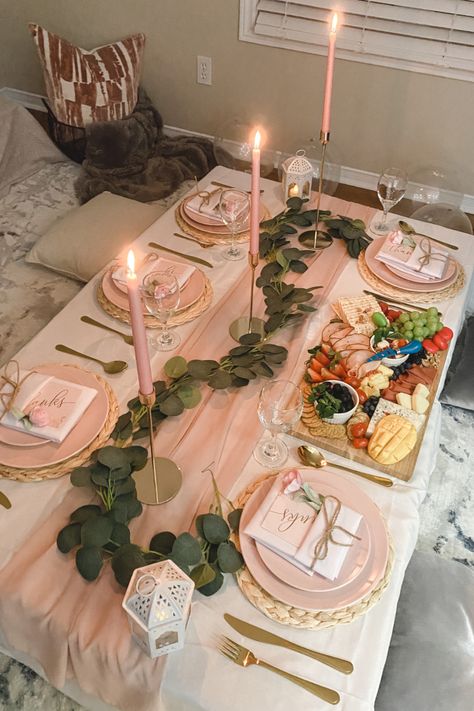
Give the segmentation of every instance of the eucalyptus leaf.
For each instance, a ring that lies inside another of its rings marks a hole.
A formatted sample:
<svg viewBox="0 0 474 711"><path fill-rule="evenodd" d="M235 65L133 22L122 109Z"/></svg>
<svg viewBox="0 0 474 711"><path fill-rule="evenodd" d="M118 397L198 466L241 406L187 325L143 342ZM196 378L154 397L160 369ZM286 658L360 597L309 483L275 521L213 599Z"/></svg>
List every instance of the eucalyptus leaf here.
<svg viewBox="0 0 474 711"><path fill-rule="evenodd" d="M204 538L204 533L202 524L204 516L204 514L201 514L196 517L195 522L195 527L198 535L202 538Z"/></svg>
<svg viewBox="0 0 474 711"><path fill-rule="evenodd" d="M91 481L91 470L86 467L80 467L75 469L71 472L70 479L72 485L78 487L90 486L92 482Z"/></svg>
<svg viewBox="0 0 474 711"><path fill-rule="evenodd" d="M198 564L201 560L202 556L201 548L198 541L189 533L183 533L178 536L173 544L172 550L171 552L174 559L178 558L184 563L189 566Z"/></svg>
<svg viewBox="0 0 474 711"><path fill-rule="evenodd" d="M233 510L228 514L227 518L229 525L232 531L238 531L240 520L242 514L243 508L238 508Z"/></svg>
<svg viewBox="0 0 474 711"><path fill-rule="evenodd" d="M246 355L252 352L252 347L250 346L238 346L234 348L232 348L229 352L230 357Z"/></svg>
<svg viewBox="0 0 474 711"><path fill-rule="evenodd" d="M113 446L105 446L97 451L97 461L110 469L114 469L119 468L128 463L127 457L123 449Z"/></svg>
<svg viewBox="0 0 474 711"><path fill-rule="evenodd" d="M93 483L97 486L101 486L106 487L108 484L110 473L110 469L107 467L99 463L97 463L91 466L91 479Z"/></svg>
<svg viewBox="0 0 474 711"><path fill-rule="evenodd" d="M148 459L148 453L145 448L140 446L135 445L124 448L123 451L127 457L128 461L131 466L133 470L141 470L145 465Z"/></svg>
<svg viewBox="0 0 474 711"><path fill-rule="evenodd" d="M224 581L224 578L216 563L211 565L212 569L213 568L215 572L215 576L214 580L203 586L199 588L199 592L204 595L208 597L216 593L222 586Z"/></svg>
<svg viewBox="0 0 474 711"><path fill-rule="evenodd" d="M176 392L177 395L182 402L185 409L191 409L197 406L201 400L201 394L200 390L196 387L191 385L181 385Z"/></svg>
<svg viewBox="0 0 474 711"><path fill-rule="evenodd" d="M262 376L263 377L272 377L274 373L270 366L265 362L259 362L261 363L256 363L253 367L254 372L258 375Z"/></svg>
<svg viewBox="0 0 474 711"><path fill-rule="evenodd" d="M303 288L295 288L291 296L291 301L294 303L299 303L304 302L309 300L313 297L312 293L308 290Z"/></svg>
<svg viewBox="0 0 474 711"><path fill-rule="evenodd" d="M77 509L71 514L70 518L71 522L74 522L82 524L87 520L92 517L101 514L102 510L100 506L96 505L83 505Z"/></svg>
<svg viewBox="0 0 474 711"><path fill-rule="evenodd" d="M273 314L265 323L264 328L267 334L278 329L282 325L283 321L283 314Z"/></svg>
<svg viewBox="0 0 474 711"><path fill-rule="evenodd" d="M232 387L244 387L249 384L249 380L239 377L238 377L234 375L232 379Z"/></svg>
<svg viewBox="0 0 474 711"><path fill-rule="evenodd" d="M303 202L302 198L298 197L294 196L296 197L291 197L287 200L286 204L288 209L300 211L304 203Z"/></svg>
<svg viewBox="0 0 474 711"><path fill-rule="evenodd" d="M261 346L261 351L265 354L271 354L275 355L280 354L280 355L287 354L287 349L284 347L277 344L268 343Z"/></svg>
<svg viewBox="0 0 474 711"><path fill-rule="evenodd" d="M246 333L240 337L239 342L244 345L254 345L258 344L261 340L261 338L260 334L256 333Z"/></svg>
<svg viewBox="0 0 474 711"><path fill-rule="evenodd" d="M219 545L217 553L217 562L222 572L227 573L234 573L242 567L243 563L243 558L231 540L227 542L223 542Z"/></svg>
<svg viewBox="0 0 474 711"><path fill-rule="evenodd" d="M168 531L163 531L159 533L154 535L151 540L149 545L149 549L158 553L165 555L167 555L171 553L176 537L172 532Z"/></svg>
<svg viewBox="0 0 474 711"><path fill-rule="evenodd" d="M160 409L162 413L168 416L176 416L181 414L184 409L184 405L180 398L177 395L171 394L160 404Z"/></svg>
<svg viewBox="0 0 474 711"><path fill-rule="evenodd" d="M225 389L231 386L232 382L232 375L227 372L222 370L218 370L209 378L208 383L209 386L214 389Z"/></svg>
<svg viewBox="0 0 474 711"><path fill-rule="evenodd" d="M186 359L181 356L174 356L165 363L164 367L164 371L167 376L172 379L177 379L184 375L187 371L187 363Z"/></svg>
<svg viewBox="0 0 474 711"><path fill-rule="evenodd" d="M298 260L292 260L289 265L290 270L296 273L304 273L308 268L306 264L302 261Z"/></svg>
<svg viewBox="0 0 474 711"><path fill-rule="evenodd" d="M248 380L252 380L256 378L256 374L251 369L239 366L235 368L233 372L236 377Z"/></svg>
<svg viewBox="0 0 474 711"><path fill-rule="evenodd" d="M81 529L81 541L83 546L93 546L102 547L109 540L114 525L113 522L110 518L103 516L95 516L85 521Z"/></svg>
<svg viewBox="0 0 474 711"><path fill-rule="evenodd" d="M126 588L135 569L144 566L146 562L144 555L139 546L130 543L122 546L112 557L112 566L117 582Z"/></svg>
<svg viewBox="0 0 474 711"><path fill-rule="evenodd" d="M294 234L298 231L297 230L289 224L282 224L280 227L280 231L284 233L285 234Z"/></svg>
<svg viewBox="0 0 474 711"><path fill-rule="evenodd" d="M276 260L279 265L284 269L288 268L289 263L285 256L284 256L283 252L279 251L278 251L276 255Z"/></svg>
<svg viewBox="0 0 474 711"><path fill-rule="evenodd" d="M125 524L129 520L128 513L128 502L121 501L118 497L114 502L110 511L111 516L114 521Z"/></svg>
<svg viewBox="0 0 474 711"><path fill-rule="evenodd" d="M132 469L131 465L127 462L122 466L117 468L110 471L110 481L117 482L126 479L130 476Z"/></svg>
<svg viewBox="0 0 474 711"><path fill-rule="evenodd" d="M120 545L129 544L130 542L130 533L129 529L125 524L121 523L115 523L110 537L112 541Z"/></svg>
<svg viewBox="0 0 474 711"><path fill-rule="evenodd" d="M202 527L205 539L210 543L217 544L221 543L227 540L230 534L230 529L227 523L221 517L216 514L209 513L204 515L202 521Z"/></svg>
<svg viewBox="0 0 474 711"><path fill-rule="evenodd" d="M81 530L82 524L78 522L74 522L67 525L60 531L57 537L57 546L60 551L65 554L69 552L81 543Z"/></svg>
<svg viewBox="0 0 474 711"><path fill-rule="evenodd" d="M310 305L309 305L301 303L297 305L298 310L302 311L303 312L308 313L316 311L316 308Z"/></svg>
<svg viewBox="0 0 474 711"><path fill-rule="evenodd" d="M213 360L191 360L188 364L188 371L193 378L200 380L207 380L212 374L215 371L219 368L219 363Z"/></svg>
<svg viewBox="0 0 474 711"><path fill-rule="evenodd" d="M88 581L92 581L97 578L102 568L103 561L100 549L95 546L86 546L79 548L76 554L76 566L82 577Z"/></svg>
<svg viewBox="0 0 474 711"><path fill-rule="evenodd" d="M131 476L126 479L122 480L115 484L115 493L117 496L134 492L136 491L135 481Z"/></svg>
<svg viewBox="0 0 474 711"><path fill-rule="evenodd" d="M143 508L141 502L134 498L127 502L127 521L138 516L142 514Z"/></svg>
<svg viewBox="0 0 474 711"><path fill-rule="evenodd" d="M210 583L215 579L216 575L216 571L207 563L203 563L198 565L191 571L190 576L193 581L194 581L196 589L199 589L206 585Z"/></svg>

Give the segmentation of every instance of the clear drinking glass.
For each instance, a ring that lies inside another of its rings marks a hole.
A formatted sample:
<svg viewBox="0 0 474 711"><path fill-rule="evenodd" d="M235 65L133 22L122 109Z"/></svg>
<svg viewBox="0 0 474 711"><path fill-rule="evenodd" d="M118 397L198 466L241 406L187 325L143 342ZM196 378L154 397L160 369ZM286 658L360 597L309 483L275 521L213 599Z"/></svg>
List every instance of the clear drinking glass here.
<svg viewBox="0 0 474 711"><path fill-rule="evenodd" d="M394 166L383 171L378 180L377 189L377 194L383 209L383 216L381 220L374 222L371 226L371 231L380 235L387 235L393 228L391 224L387 222L387 215L390 209L396 205L403 197L406 191L408 179L406 172Z"/></svg>
<svg viewBox="0 0 474 711"><path fill-rule="evenodd" d="M219 210L222 220L229 230L231 235L231 243L222 256L228 260L241 260L244 256L244 252L240 247L235 244L235 237L237 233L248 228L249 224L250 206L249 194L238 190L230 189L222 191L219 204Z"/></svg>
<svg viewBox="0 0 474 711"><path fill-rule="evenodd" d="M156 271L150 273L144 278L142 286L142 292L145 305L150 314L156 317L162 326L161 332L153 342L154 347L160 351L167 351L176 348L180 343L180 336L174 331L170 331L167 325L171 316L179 304L180 296L180 288L177 280L172 273Z"/></svg>
<svg viewBox="0 0 474 711"><path fill-rule="evenodd" d="M288 456L288 449L285 443L278 438L278 432L286 432L296 425L301 415L303 407L303 399L299 388L292 381L276 380L268 383L261 389L258 406L258 416L262 424L270 434L270 438L260 443L254 451L254 455L257 461L264 466L277 467L285 463Z"/></svg>

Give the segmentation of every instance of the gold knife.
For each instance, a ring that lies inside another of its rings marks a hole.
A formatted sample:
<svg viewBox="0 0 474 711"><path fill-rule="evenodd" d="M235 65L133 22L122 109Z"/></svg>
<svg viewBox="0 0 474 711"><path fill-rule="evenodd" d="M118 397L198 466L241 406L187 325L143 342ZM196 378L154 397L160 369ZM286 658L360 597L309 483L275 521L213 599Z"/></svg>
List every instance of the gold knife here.
<svg viewBox="0 0 474 711"><path fill-rule="evenodd" d="M374 296L375 298L387 303L391 303L410 308L419 311L426 312L428 309L420 306L411 304L374 292L367 290L363 290L363 293ZM438 311L439 314L442 315L441 312Z"/></svg>
<svg viewBox="0 0 474 711"><path fill-rule="evenodd" d="M212 185L226 189L241 190L231 185L230 185L217 181L211 181ZM264 193L264 189L260 189L260 194ZM252 191L246 191L242 190L241 192L245 192L249 193Z"/></svg>
<svg viewBox="0 0 474 711"><path fill-rule="evenodd" d="M348 674L352 673L353 669L353 665L350 661L315 651L299 645L266 630L260 628L233 616L228 613L224 613L224 618L231 627L241 634L250 639L260 642L274 645L288 649L306 655L343 673Z"/></svg>
<svg viewBox="0 0 474 711"><path fill-rule="evenodd" d="M173 254L181 257L190 261L195 262L210 268L213 268L214 265L207 261L198 257L191 256L172 249L165 247L154 242L149 242L148 245L153 248Z"/></svg>

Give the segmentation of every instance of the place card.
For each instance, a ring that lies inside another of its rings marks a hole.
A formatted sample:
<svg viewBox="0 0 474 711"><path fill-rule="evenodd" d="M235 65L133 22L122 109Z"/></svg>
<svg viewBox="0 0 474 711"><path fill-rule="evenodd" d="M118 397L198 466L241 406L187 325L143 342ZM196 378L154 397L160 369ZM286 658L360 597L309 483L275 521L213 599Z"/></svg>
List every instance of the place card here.
<svg viewBox="0 0 474 711"><path fill-rule="evenodd" d="M303 502L292 500L291 497L284 494L278 494L274 500L263 519L261 524L262 528L270 533L276 538L297 550L304 540L308 533L316 517L316 511Z"/></svg>

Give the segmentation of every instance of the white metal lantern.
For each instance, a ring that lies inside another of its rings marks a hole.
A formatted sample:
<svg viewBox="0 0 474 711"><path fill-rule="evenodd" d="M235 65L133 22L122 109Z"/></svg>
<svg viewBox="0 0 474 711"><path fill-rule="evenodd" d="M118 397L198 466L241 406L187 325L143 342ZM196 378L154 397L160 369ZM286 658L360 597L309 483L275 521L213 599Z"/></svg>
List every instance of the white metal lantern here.
<svg viewBox="0 0 474 711"><path fill-rule="evenodd" d="M167 560L159 563L149 565L135 570L129 583L122 605L128 616L133 638L148 655L153 658L181 649L184 644L185 630L191 607L191 599L194 587L193 581L176 565L171 561Z"/></svg>
<svg viewBox="0 0 474 711"><path fill-rule="evenodd" d="M305 151L301 149L296 152L296 155L285 160L282 164L282 180L283 196L285 201L291 197L310 198L313 173L313 167L309 160L305 157Z"/></svg>

